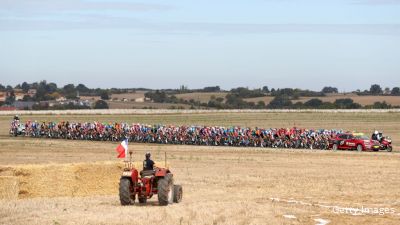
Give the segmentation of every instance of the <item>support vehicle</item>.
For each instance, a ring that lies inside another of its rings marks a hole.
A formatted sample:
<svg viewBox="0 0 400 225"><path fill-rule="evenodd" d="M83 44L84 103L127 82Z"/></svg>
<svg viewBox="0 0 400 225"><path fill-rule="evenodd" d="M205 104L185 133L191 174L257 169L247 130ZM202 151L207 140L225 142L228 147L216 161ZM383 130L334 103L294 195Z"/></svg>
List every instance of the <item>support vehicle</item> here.
<svg viewBox="0 0 400 225"><path fill-rule="evenodd" d="M335 138L330 141L330 148L334 150L349 150L366 151L371 150L371 141L368 137L364 135L359 133L354 135L355 134L347 133L341 133L343 134L338 134Z"/></svg>

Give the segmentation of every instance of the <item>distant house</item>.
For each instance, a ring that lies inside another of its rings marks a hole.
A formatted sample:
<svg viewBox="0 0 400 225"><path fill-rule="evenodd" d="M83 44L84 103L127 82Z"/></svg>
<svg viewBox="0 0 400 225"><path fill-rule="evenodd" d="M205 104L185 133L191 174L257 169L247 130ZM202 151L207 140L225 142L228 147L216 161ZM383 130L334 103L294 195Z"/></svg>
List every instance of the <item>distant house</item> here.
<svg viewBox="0 0 400 225"><path fill-rule="evenodd" d="M84 106L91 107L92 103L92 102L88 100L83 100L85 101L80 101L80 104Z"/></svg>
<svg viewBox="0 0 400 225"><path fill-rule="evenodd" d="M52 106L61 105L69 105L71 104L75 106L85 106L90 107L92 103L90 100L65 100L61 101L47 101L48 106Z"/></svg>
<svg viewBox="0 0 400 225"><path fill-rule="evenodd" d="M57 102L65 101L66 99L66 98L62 96L56 99Z"/></svg>
<svg viewBox="0 0 400 225"><path fill-rule="evenodd" d="M14 91L15 96L15 100L18 101L18 100L22 100L25 94L23 92L19 92L19 90L18 92ZM0 101L3 101L3 103L10 94L10 92L0 92ZM16 89L18 90L20 89Z"/></svg>
<svg viewBox="0 0 400 225"><path fill-rule="evenodd" d="M80 100L85 100L96 101L101 99L100 96L80 96Z"/></svg>
<svg viewBox="0 0 400 225"><path fill-rule="evenodd" d="M23 100L23 99L25 95L23 92L15 92L15 100L18 101Z"/></svg>
<svg viewBox="0 0 400 225"><path fill-rule="evenodd" d="M27 95L31 96L29 97L34 97L36 95L37 91L36 89L29 89L27 93Z"/></svg>
<svg viewBox="0 0 400 225"><path fill-rule="evenodd" d="M6 100L6 92L0 92L0 101L3 102Z"/></svg>
<svg viewBox="0 0 400 225"><path fill-rule="evenodd" d="M136 102L144 102L145 100L145 98L137 98L133 100Z"/></svg>
<svg viewBox="0 0 400 225"><path fill-rule="evenodd" d="M52 107L56 105L60 105L58 104L60 103L54 100L51 100L47 101L40 101L38 104L43 107L49 106L47 107Z"/></svg>

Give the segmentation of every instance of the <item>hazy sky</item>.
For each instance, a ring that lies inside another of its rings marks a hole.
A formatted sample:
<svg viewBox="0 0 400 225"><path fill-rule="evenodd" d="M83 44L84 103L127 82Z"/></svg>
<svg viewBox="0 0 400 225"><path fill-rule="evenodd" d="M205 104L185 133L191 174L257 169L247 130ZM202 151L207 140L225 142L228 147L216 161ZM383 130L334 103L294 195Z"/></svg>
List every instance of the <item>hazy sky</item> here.
<svg viewBox="0 0 400 225"><path fill-rule="evenodd" d="M400 86L400 0L200 0L196 1L184 0L139 0L135 1L123 0L118 1L104 0L0 0L0 83L13 85L25 81L32 82L44 79L62 85L69 83L83 83L90 87L126 87L177 88L182 84L192 88L218 85L226 89L239 86L257 88L266 85L270 87L296 87L318 90L327 85L337 86L341 91L369 88L372 83L378 83L385 87Z"/></svg>

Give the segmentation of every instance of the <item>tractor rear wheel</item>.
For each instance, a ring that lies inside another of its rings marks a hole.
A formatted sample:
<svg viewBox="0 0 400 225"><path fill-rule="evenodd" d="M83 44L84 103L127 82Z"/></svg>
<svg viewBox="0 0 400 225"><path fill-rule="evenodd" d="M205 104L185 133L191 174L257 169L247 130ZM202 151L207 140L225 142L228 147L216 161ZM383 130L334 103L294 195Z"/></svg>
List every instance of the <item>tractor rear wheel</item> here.
<svg viewBox="0 0 400 225"><path fill-rule="evenodd" d="M125 206L126 205L133 205L135 200L135 198L131 190L131 181L127 178L122 178L120 179L119 190L119 194L121 205Z"/></svg>
<svg viewBox="0 0 400 225"><path fill-rule="evenodd" d="M160 205L165 206L169 204L173 203L173 196L174 198L173 191L174 191L173 184L173 180L171 175L169 174L166 175L166 176L158 181L158 188L157 186L158 192L158 200Z"/></svg>
<svg viewBox="0 0 400 225"><path fill-rule="evenodd" d="M180 185L174 185L174 194L173 192L174 196L173 200L176 204L177 203L181 202L182 198L182 194L183 194L182 190L182 186Z"/></svg>

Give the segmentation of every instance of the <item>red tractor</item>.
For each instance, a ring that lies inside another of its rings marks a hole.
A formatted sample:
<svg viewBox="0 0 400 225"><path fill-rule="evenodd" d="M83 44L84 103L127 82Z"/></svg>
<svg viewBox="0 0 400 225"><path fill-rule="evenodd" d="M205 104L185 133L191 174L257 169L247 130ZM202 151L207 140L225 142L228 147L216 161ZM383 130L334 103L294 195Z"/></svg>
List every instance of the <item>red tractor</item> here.
<svg viewBox="0 0 400 225"><path fill-rule="evenodd" d="M173 175L168 168L159 168L157 167L153 170L146 170L139 172L133 165L130 161L126 166L124 170L120 179L119 190L119 194L121 205L130 205L134 204L136 197L140 203L145 203L154 195L158 195L158 200L159 204L164 206L173 203L173 202L178 203L182 200L182 189L181 185L174 185Z"/></svg>

